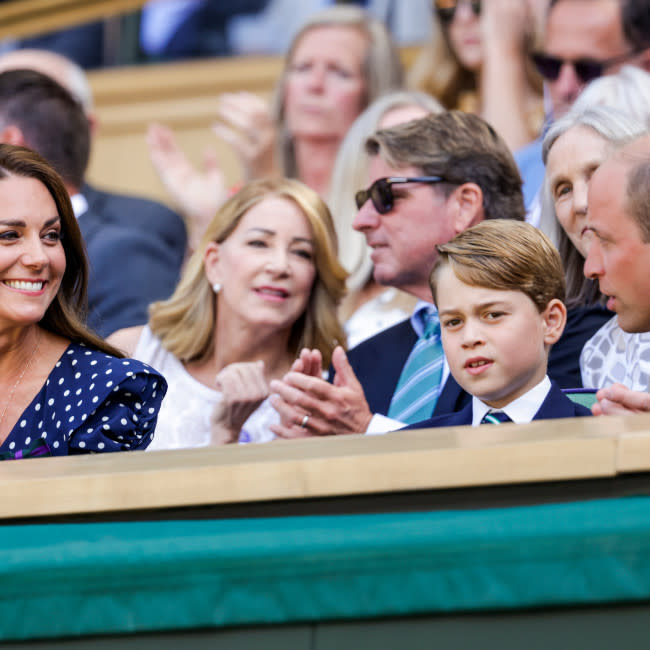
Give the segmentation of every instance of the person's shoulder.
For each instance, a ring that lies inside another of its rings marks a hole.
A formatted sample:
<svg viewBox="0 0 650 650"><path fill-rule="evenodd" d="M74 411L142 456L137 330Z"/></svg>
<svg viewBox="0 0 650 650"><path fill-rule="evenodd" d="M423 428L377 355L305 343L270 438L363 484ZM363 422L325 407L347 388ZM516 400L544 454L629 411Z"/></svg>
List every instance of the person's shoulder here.
<svg viewBox="0 0 650 650"><path fill-rule="evenodd" d="M563 390L558 383L552 380L550 389L546 397L534 419L546 419L576 417L584 417L592 415L591 410L580 402L595 392L588 389L567 389ZM580 400L571 397L572 394L580 396Z"/></svg>
<svg viewBox="0 0 650 650"><path fill-rule="evenodd" d="M159 409L167 390L167 383L163 376L146 364L135 359L115 357L81 343L72 343L65 354L67 363L74 367L74 376L63 380L66 388L60 399L66 401L65 414L72 408L72 418L68 435L70 449L78 452L97 451L122 451L146 448L152 439Z"/></svg>
<svg viewBox="0 0 650 650"><path fill-rule="evenodd" d="M95 215L101 219L103 225L111 223L133 229L142 229L148 232L150 236L154 233L162 233L168 241L185 245L186 232L184 221L179 214L164 204L149 198L129 194L113 193L85 184L81 191L87 200L89 216Z"/></svg>
<svg viewBox="0 0 650 650"><path fill-rule="evenodd" d="M82 190L91 207L98 203L103 203L118 207L128 206L132 207L147 208L180 217L176 212L164 204L155 200L145 197L132 194L118 193L100 189L86 184Z"/></svg>
<svg viewBox="0 0 650 650"><path fill-rule="evenodd" d="M146 363L128 357L122 358L108 354L104 352L88 346L83 343L71 343L63 356L67 363L75 368L76 373L90 372L91 381L100 376L108 380L107 388L117 387L119 382L138 376L150 377L152 381L165 381L161 374Z"/></svg>
<svg viewBox="0 0 650 650"><path fill-rule="evenodd" d="M452 426L470 425L472 422L472 409L471 402L460 411L438 415L432 417L427 419L407 426L400 430L425 429Z"/></svg>
<svg viewBox="0 0 650 650"><path fill-rule="evenodd" d="M143 333L145 326L143 325L139 325L118 330L105 339L109 343L128 356L133 356L137 347L139 341Z"/></svg>

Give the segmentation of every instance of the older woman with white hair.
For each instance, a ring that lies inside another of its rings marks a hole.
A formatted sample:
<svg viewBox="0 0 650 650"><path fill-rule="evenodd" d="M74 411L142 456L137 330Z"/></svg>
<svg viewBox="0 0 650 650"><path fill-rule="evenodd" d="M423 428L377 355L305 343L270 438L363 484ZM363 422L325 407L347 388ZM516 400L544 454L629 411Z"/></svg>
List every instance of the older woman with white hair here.
<svg viewBox="0 0 650 650"><path fill-rule="evenodd" d="M580 354L580 376L583 385L594 388L602 387L607 373L606 364L602 354L595 354L593 340L602 340L602 336L615 337L612 327L617 329L615 317L604 306L604 301L596 282L584 276L583 269L591 235L585 228L587 212L587 191L590 178L597 167L620 146L633 139L645 130L644 125L614 108L596 105L588 108L575 107L551 126L543 140L543 158L547 169L543 186L541 228L555 240L564 263L567 288L568 321L564 336L572 342L567 348L567 362L576 363ZM550 354L559 354L555 347Z"/></svg>

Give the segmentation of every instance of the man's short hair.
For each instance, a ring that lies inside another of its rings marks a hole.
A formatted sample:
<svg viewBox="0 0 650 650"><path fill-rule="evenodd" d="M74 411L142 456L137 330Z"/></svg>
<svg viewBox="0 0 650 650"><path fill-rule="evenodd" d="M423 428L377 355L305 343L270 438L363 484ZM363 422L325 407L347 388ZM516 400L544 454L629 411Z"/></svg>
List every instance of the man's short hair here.
<svg viewBox="0 0 650 650"><path fill-rule="evenodd" d="M439 269L449 265L459 280L468 285L498 290L523 292L532 300L541 314L552 299L565 300L565 278L560 255L550 239L530 223L499 219L482 222L464 231L448 242L437 246L439 255L430 275L430 283L434 299L437 305L437 280Z"/></svg>
<svg viewBox="0 0 650 650"><path fill-rule="evenodd" d="M627 180L625 212L636 221L642 234L643 243L650 243L650 155L646 159L632 165L626 176Z"/></svg>
<svg viewBox="0 0 650 650"><path fill-rule="evenodd" d="M0 73L0 130L13 125L20 129L24 137L26 146L36 151L50 163L68 185L78 188L82 185L89 158L90 146L90 130L88 121L82 106L61 86L51 78L33 70L16 69Z"/></svg>
<svg viewBox="0 0 650 650"><path fill-rule="evenodd" d="M482 190L484 215L486 219L503 218L523 220L525 215L520 173L508 147L503 140L485 120L473 114L453 110L428 116L417 120L379 131L366 140L366 149L369 155L380 155L392 168L411 166L421 169L423 174L442 176L448 183L435 186L450 194L456 186L469 182L477 184Z"/></svg>

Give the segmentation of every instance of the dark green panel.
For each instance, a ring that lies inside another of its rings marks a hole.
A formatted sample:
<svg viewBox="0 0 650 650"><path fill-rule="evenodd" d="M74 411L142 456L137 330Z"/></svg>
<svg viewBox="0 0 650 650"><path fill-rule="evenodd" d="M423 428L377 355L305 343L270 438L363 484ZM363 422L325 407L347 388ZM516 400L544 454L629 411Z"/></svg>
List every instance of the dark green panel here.
<svg viewBox="0 0 650 650"><path fill-rule="evenodd" d="M367 648L374 650L485 650L549 650L553 649L588 650L645 650L649 648L650 605L603 608L547 610L524 612L456 615L423 618L339 623L325 623L317 626L313 650L353 650Z"/></svg>
<svg viewBox="0 0 650 650"><path fill-rule="evenodd" d="M308 626L275 626L246 629L237 628L221 630L210 630L130 635L126 636L71 638L48 641L33 641L21 643L0 643L1 650L131 650L200 650L207 648L218 650L310 650L313 632Z"/></svg>

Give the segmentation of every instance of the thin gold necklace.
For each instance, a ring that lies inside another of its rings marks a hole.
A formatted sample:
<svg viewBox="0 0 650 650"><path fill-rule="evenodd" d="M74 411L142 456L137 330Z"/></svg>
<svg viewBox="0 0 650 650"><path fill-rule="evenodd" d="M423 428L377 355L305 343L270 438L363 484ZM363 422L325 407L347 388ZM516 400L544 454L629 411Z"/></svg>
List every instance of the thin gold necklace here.
<svg viewBox="0 0 650 650"><path fill-rule="evenodd" d="M5 415L9 405L11 402L14 394L19 384L30 367L40 346L42 336L40 336L37 344L33 349L31 354L27 362L15 383L14 384L10 392L6 403L2 412L0 415L0 425L2 424Z"/></svg>

